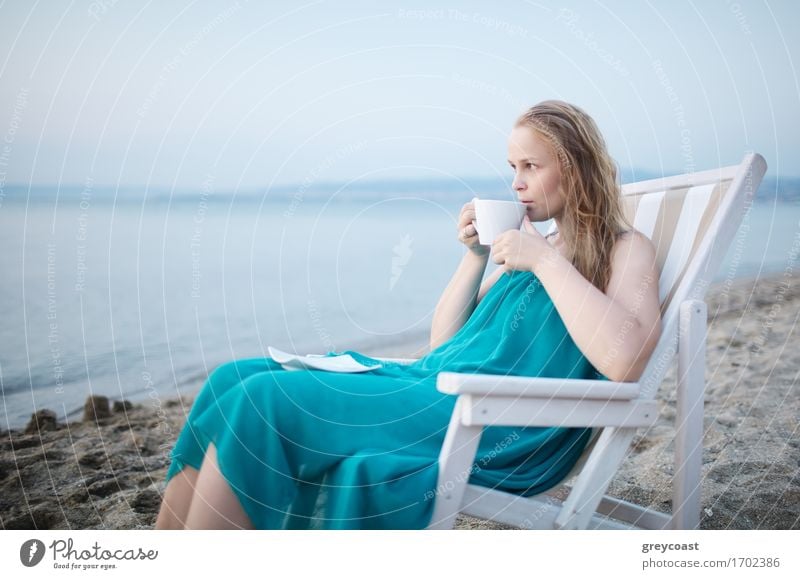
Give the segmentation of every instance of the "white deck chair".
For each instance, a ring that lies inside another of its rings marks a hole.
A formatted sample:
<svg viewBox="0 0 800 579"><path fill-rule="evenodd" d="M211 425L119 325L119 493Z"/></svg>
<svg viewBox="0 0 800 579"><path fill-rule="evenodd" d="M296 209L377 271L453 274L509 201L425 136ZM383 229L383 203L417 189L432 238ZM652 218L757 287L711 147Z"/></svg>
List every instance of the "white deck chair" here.
<svg viewBox="0 0 800 579"><path fill-rule="evenodd" d="M737 166L623 185L626 211L635 228L650 237L656 247L660 278L659 293L662 317L662 336L639 382L545 378L440 372L436 385L440 391L458 396L440 456L438 486L430 529L452 529L458 512L523 528L548 529L699 529L705 375L706 291L725 256L767 167L764 158L752 152ZM557 486L535 497L525 497L467 483L484 425L591 427L593 436L575 467ZM675 458L671 515L605 495L605 491L620 466L638 428L653 426L658 416L656 393L676 355L678 359ZM414 358L381 358L411 364ZM565 500L558 499L559 491L569 491ZM564 483L578 476L571 488Z"/></svg>

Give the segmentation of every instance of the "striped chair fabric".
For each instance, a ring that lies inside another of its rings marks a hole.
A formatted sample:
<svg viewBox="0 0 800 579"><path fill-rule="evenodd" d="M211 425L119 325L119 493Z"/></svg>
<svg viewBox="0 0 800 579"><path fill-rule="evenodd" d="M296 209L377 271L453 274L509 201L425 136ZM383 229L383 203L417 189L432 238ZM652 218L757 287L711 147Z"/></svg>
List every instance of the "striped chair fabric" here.
<svg viewBox="0 0 800 579"><path fill-rule="evenodd" d="M656 247L658 268L660 273L659 286L659 300L661 304L661 315L664 316L689 265L694 259L701 242L719 209L732 182L732 176L722 179L688 187L678 187L656 191L641 191L641 182L623 186L622 191L625 215L637 230L650 238ZM557 231L554 222L548 232Z"/></svg>

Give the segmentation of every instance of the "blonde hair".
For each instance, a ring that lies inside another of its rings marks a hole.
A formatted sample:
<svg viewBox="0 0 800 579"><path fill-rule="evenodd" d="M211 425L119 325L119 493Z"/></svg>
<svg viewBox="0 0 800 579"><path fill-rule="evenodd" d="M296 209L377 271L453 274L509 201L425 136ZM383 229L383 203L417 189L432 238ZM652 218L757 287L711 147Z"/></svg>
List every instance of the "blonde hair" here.
<svg viewBox="0 0 800 579"><path fill-rule="evenodd" d="M522 114L515 123L515 127L524 126L530 127L549 142L558 159L562 187L566 194L566 201L561 221L561 236L574 267L597 288L605 292L610 276L611 254L618 235L632 228L624 213L616 166L609 154L604 140L594 120L577 106L557 100L546 100L532 107Z"/></svg>

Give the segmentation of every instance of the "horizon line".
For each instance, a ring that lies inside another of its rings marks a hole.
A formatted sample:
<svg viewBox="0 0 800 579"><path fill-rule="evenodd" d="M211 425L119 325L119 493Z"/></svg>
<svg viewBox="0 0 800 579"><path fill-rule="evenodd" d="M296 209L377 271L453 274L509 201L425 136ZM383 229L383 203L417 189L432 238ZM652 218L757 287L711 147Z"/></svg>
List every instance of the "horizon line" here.
<svg viewBox="0 0 800 579"><path fill-rule="evenodd" d="M492 183L511 182L511 177L477 175L450 178L440 177L394 177L361 181L351 179L285 182L268 185L249 185L241 187L227 186L219 189L211 188L211 192L218 193L251 192L262 192L274 189L285 190L303 187L307 189L329 189L337 187L354 187L360 189L372 186L426 184L447 184L452 187L460 182ZM53 183L49 182L35 183L7 182L0 188L0 192L11 189L41 188L73 190L78 189L117 189L121 190L136 189L144 189L162 192L166 191L181 192L196 192L204 187L176 186L160 184L129 183L121 184L79 182ZM641 181L678 175L686 173L663 173L656 171L630 169L621 173L620 178L638 173L642 175ZM800 181L800 175L776 174L767 173L764 177L764 181L770 180L779 181ZM622 179L622 184L633 182Z"/></svg>

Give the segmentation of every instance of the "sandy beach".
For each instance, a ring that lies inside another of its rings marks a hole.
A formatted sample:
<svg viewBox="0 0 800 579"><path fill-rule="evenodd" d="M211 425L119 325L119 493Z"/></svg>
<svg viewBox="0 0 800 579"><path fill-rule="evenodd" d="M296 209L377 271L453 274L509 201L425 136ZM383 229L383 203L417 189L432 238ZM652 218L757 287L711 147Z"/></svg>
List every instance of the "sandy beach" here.
<svg viewBox="0 0 800 579"><path fill-rule="evenodd" d="M779 274L764 278L743 280L711 286L707 295L709 320L703 452L702 529L800 529L800 433L797 426L800 406L794 385L800 365L800 347L794 331L800 311L800 289L792 278ZM155 400L137 404L99 400L83 421L62 425L42 414L43 433L20 430L0 433L0 523L3 529L152 529L161 500L170 449L193 402L189 396L166 401ZM668 512L670 504L675 407L675 367L659 390L660 416L656 426L639 432L620 472L611 483L609 494ZM417 357L427 350L424 340L378 351L363 351L371 356ZM509 528L461 516L457 529Z"/></svg>

